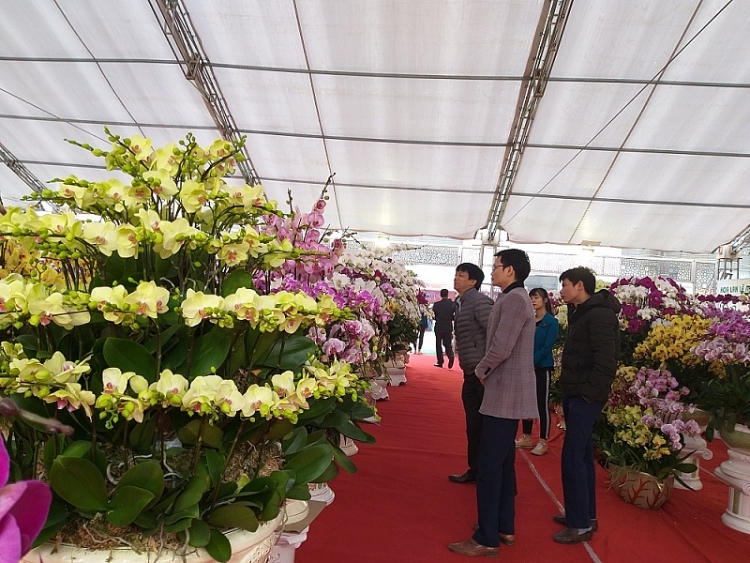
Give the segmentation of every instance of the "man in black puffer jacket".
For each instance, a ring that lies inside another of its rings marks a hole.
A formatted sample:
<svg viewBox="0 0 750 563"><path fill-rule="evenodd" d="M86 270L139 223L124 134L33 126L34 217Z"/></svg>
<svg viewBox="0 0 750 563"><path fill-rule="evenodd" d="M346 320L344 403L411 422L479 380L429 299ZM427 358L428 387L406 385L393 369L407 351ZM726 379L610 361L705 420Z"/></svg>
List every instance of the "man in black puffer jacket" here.
<svg viewBox="0 0 750 563"><path fill-rule="evenodd" d="M494 304L491 298L479 292L485 274L476 264L462 263L456 269L454 280L454 288L460 296L457 300L458 308L455 319L455 334L459 364L463 372L462 401L465 413L466 423L468 469L465 473L448 475L451 481L457 483L476 482L478 452L482 426L482 416L479 411L483 400L484 388L475 374L475 367L485 355L487 323Z"/></svg>
<svg viewBox="0 0 750 563"><path fill-rule="evenodd" d="M595 469L592 434L595 421L607 401L616 371L619 352L619 324L617 315L621 309L620 302L607 290L595 291L595 276L588 268L578 267L563 272L560 277L562 284L561 297L568 305L568 331L562 354L562 370L559 383L563 396L563 406L566 428L561 460L565 513L554 516L553 521L565 525L566 529L554 535L553 539L559 543L570 544L590 540L597 528L595 493Z"/></svg>

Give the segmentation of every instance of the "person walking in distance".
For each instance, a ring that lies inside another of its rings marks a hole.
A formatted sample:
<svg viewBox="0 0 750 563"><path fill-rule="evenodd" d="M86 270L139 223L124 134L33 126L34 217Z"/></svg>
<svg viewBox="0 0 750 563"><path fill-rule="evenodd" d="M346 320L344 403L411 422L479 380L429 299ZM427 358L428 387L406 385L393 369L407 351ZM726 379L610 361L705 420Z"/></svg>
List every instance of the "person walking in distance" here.
<svg viewBox="0 0 750 563"><path fill-rule="evenodd" d="M507 249L496 253L491 282L502 290L494 305L489 321L486 352L475 368L476 375L485 388L484 396L480 410L483 417L476 491L477 498L478 528L471 538L448 546L452 552L466 556L498 556L500 542L512 546L515 542L515 506L516 488L515 459L516 453L515 440L519 419L537 418L536 389L533 360L535 323L533 311L523 283L530 273L530 263L526 253L518 249Z"/></svg>
<svg viewBox="0 0 750 563"><path fill-rule="evenodd" d="M562 369L559 383L562 394L566 429L562 451L561 467L565 513L553 516L553 520L567 527L553 536L554 542L570 544L591 540L597 528L595 489L595 469L592 434L595 421L607 401L616 372L619 349L619 327L617 314L621 311L621 303L607 290L595 291L596 280L593 272L584 267L577 267L561 273L561 297L568 306L568 331L562 354Z"/></svg>
<svg viewBox="0 0 750 563"><path fill-rule="evenodd" d="M442 289L440 293L441 299L433 304L433 312L435 319L435 327L436 349L437 362L434 366L443 367L443 345L445 348L445 353L448 358L448 368L451 369L454 364L454 356L452 347L454 316L455 318L455 303L451 300L447 289Z"/></svg>
<svg viewBox="0 0 750 563"><path fill-rule="evenodd" d="M559 331L559 323L554 316L548 293L544 288L535 288L528 292L535 315L536 327L534 341L534 364L536 379L537 403L539 412L540 440L530 453L534 455L543 455L547 453L548 449L547 441L550 433L549 390L551 373L554 368L553 350ZM532 436L533 420L529 419L522 422L523 433L516 442L516 448L532 448Z"/></svg>
<svg viewBox="0 0 750 563"><path fill-rule="evenodd" d="M448 479L455 483L467 483L476 481L477 473L477 462L482 424L482 416L479 411L484 393L484 388L475 375L475 367L484 354L486 347L487 323L494 303L491 298L479 292L484 278L484 273L476 264L462 263L456 269L454 280L454 288L459 295L457 302L458 308L455 323L456 346L460 367L463 373L463 382L461 394L466 424L468 469L462 474L451 474Z"/></svg>

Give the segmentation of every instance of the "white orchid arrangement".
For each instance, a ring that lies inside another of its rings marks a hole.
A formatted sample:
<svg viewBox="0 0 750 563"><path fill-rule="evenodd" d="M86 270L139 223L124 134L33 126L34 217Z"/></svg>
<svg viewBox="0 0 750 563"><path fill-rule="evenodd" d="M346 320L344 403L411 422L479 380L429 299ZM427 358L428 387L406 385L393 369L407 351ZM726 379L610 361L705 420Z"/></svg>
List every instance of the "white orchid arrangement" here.
<svg viewBox="0 0 750 563"><path fill-rule="evenodd" d="M372 441L357 423L373 414L361 397L368 387L341 358L329 358L318 342L306 334L357 319L325 292L309 293L300 287L286 290L257 283L285 265L313 262L320 251L316 246L298 244L273 230L289 216L265 198L261 185L231 185L242 146L220 140L202 148L190 134L181 143L154 149L147 138L123 138L109 132L110 151L73 142L105 160L107 167L131 178L92 182L72 176L57 180L60 185L29 198L50 203L60 211L45 214L32 207L3 209L0 215L0 268L7 274L0 282L0 396L10 398L23 408L56 419L74 428L73 436L39 437L25 420L14 419L5 436L17 479L37 477L49 483L53 492L52 510L38 543L92 518L122 529L117 535L173 534L185 551L204 547L215 560L226 561L232 556L224 528L256 529L260 521L276 518L285 498L309 498L308 483L332 479L340 467L353 472L353 465L338 447L337 434ZM272 468L266 462L283 455ZM322 207L313 213L320 222Z"/></svg>

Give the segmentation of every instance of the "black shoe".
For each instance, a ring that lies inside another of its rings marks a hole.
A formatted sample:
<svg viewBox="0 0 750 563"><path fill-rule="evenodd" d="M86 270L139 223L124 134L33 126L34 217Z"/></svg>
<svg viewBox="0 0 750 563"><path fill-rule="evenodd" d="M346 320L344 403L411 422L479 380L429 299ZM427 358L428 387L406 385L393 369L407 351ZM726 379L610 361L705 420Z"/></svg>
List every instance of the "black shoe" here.
<svg viewBox="0 0 750 563"><path fill-rule="evenodd" d="M452 369L452 368L454 364L454 357L450 357L448 363L448 369Z"/></svg>
<svg viewBox="0 0 750 563"><path fill-rule="evenodd" d="M439 367L442 368L443 366L443 364L435 363L434 365L435 367Z"/></svg>
<svg viewBox="0 0 750 563"><path fill-rule="evenodd" d="M573 544L591 540L593 537L593 530L581 533L579 533L577 529L569 527L553 535L553 540L558 543L565 544Z"/></svg>
<svg viewBox="0 0 750 563"><path fill-rule="evenodd" d="M463 474L459 475L449 475L448 477L451 482L458 483L468 483L476 481L476 477L475 473L474 473L469 470Z"/></svg>
<svg viewBox="0 0 750 563"><path fill-rule="evenodd" d="M553 521L559 524L563 525L567 525L566 518L565 514L557 514L552 517ZM592 531L595 532L598 530L598 519L591 519L591 525Z"/></svg>

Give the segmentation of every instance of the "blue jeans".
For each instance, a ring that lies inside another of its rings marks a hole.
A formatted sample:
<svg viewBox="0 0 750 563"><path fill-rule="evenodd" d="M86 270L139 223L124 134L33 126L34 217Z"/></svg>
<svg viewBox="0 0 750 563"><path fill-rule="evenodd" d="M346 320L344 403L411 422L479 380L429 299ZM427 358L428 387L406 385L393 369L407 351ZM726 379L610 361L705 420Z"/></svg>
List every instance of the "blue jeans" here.
<svg viewBox="0 0 750 563"><path fill-rule="evenodd" d="M519 420L499 418L483 415L481 438L479 449L479 463L476 487L479 529L473 536L474 540L483 546L499 547L498 533L511 535L515 534L514 527L516 484L515 465L515 438Z"/></svg>
<svg viewBox="0 0 750 563"><path fill-rule="evenodd" d="M561 460L563 492L567 527L584 529L590 527L590 521L596 518L595 477L595 467L592 434L595 421L605 404L600 402L588 402L581 396L563 398L563 409L566 427Z"/></svg>

